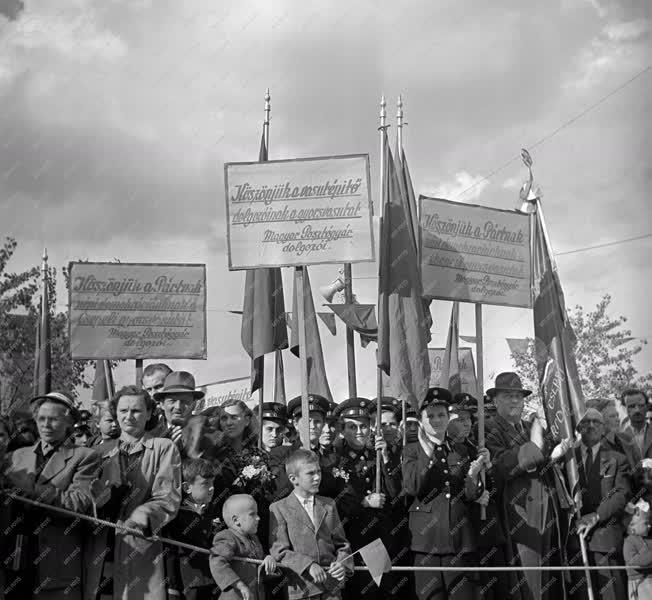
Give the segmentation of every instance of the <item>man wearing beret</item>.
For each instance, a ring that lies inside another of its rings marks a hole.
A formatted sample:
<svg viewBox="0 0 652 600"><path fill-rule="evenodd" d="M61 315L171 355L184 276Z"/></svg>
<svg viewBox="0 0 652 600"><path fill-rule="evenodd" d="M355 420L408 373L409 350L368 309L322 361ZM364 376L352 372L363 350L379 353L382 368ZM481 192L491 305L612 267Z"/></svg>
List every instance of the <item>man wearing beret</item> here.
<svg viewBox="0 0 652 600"><path fill-rule="evenodd" d="M338 511L342 518L346 536L354 551L385 534L381 523L390 518L391 507L387 504L388 499L396 497L400 494L401 484L400 472L393 469L388 445L381 434L371 437L370 399L362 398L350 398L339 404L334 412L340 419L343 438L342 446L338 449L339 463L333 472L341 490L336 499ZM346 588L348 598L388 598L392 593L387 580L379 589L372 581L368 573L356 571ZM380 489L376 491L376 451L381 453Z"/></svg>
<svg viewBox="0 0 652 600"><path fill-rule="evenodd" d="M31 404L38 430L39 440L32 446L18 449L7 456L4 475L19 494L42 503L80 513L86 513L92 506L91 484L99 468L99 458L92 449L73 445L72 434L78 411L71 397L61 392L52 392L32 399ZM28 508L14 500L14 507L23 517L13 539L15 545L14 560L5 592L7 599L34 600L59 599L82 600L81 580L82 574L81 550L83 541L80 524L44 509Z"/></svg>
<svg viewBox="0 0 652 600"><path fill-rule="evenodd" d="M494 386L486 394L495 401L497 414L488 428L486 443L491 453L498 494L497 498L503 529L507 538L506 551L508 564L536 567L559 564L562 559L559 552L563 547L560 525L564 519L558 490L562 489L551 460L554 455L565 452L568 440L556 447L536 416L530 422L522 419L525 398L532 392L524 388L517 373L506 372L498 375ZM562 575L558 573L532 570L518 574L513 582L516 599L527 600L563 597L564 587Z"/></svg>
<svg viewBox="0 0 652 600"><path fill-rule="evenodd" d="M618 600L626 597L626 585L623 571L609 569L609 565L623 565L622 549L624 541L624 529L622 523L625 506L630 494L628 461L625 455L609 449L604 443L604 417L596 408L587 408L577 427L582 439L579 447L568 450L575 453L579 472L582 502L580 516L568 537L568 565L582 565L582 558L578 535L584 535L586 539L590 565L603 565L604 570L591 572L592 587L602 600ZM585 573L572 572L570 577L573 582L571 598L587 598Z"/></svg>

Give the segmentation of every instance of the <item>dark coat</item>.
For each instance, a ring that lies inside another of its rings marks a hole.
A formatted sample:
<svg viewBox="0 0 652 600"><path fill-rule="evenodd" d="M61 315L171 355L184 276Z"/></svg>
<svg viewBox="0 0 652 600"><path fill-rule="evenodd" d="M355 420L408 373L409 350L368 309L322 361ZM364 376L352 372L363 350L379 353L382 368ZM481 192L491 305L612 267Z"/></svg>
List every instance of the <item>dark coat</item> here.
<svg viewBox="0 0 652 600"><path fill-rule="evenodd" d="M26 492L40 502L83 514L88 512L92 506L91 484L97 472L99 460L91 449L75 446L68 442L61 445L52 455L36 480L37 448L41 447L38 441L34 446L20 448L7 456L4 474L10 484ZM33 552L32 561L40 557L37 567L33 561L29 566L35 577L35 585L42 585L44 590L70 589L68 593L72 599L76 591L81 596L83 531L80 523L76 523L71 519L38 509L26 509L15 501L13 506L24 516L26 528L23 532L31 539Z"/></svg>
<svg viewBox="0 0 652 600"><path fill-rule="evenodd" d="M600 521L591 531L587 538L589 550L604 553L621 554L624 538L624 529L622 523L623 512L630 492L629 479L629 469L626 457L622 454L601 447L598 454L601 498L596 511ZM582 474L584 470L581 451L576 449L576 458ZM583 496L587 493L586 487L582 490Z"/></svg>
<svg viewBox="0 0 652 600"><path fill-rule="evenodd" d="M640 449L636 445L631 436L622 432L610 432L605 435L602 440L604 447L612 451L621 453L625 455L628 461L631 470L633 470L641 459Z"/></svg>
<svg viewBox="0 0 652 600"><path fill-rule="evenodd" d="M471 505L479 496L482 490L468 476L469 466L474 457L467 446L459 444L454 448L447 442L435 447L432 457L428 457L419 442L408 443L403 454L403 484L407 493L414 498L409 510L409 524L411 535L411 549L416 552L432 554L451 554L472 552L475 548L475 542L469 510Z"/></svg>
<svg viewBox="0 0 652 600"><path fill-rule="evenodd" d="M210 564L210 570L216 583L221 591L220 600L240 600L242 595L233 587L236 582L243 581L253 593L253 600L265 600L264 586L258 584L258 568L256 564L233 560L235 556L245 558L264 559L264 552L259 540L246 537L229 529L217 533L214 538L211 551Z"/></svg>
<svg viewBox="0 0 652 600"><path fill-rule="evenodd" d="M309 568L314 561L327 570L333 561L342 561L347 570L353 571L353 559L345 558L351 554L351 547L346 538L335 503L332 499L315 495L314 504L315 526L294 493L271 505L270 539L272 543L271 554L280 565L289 570L287 587L289 599L304 598L324 593L328 590L340 588L341 584L329 576L324 584L316 584L307 573Z"/></svg>

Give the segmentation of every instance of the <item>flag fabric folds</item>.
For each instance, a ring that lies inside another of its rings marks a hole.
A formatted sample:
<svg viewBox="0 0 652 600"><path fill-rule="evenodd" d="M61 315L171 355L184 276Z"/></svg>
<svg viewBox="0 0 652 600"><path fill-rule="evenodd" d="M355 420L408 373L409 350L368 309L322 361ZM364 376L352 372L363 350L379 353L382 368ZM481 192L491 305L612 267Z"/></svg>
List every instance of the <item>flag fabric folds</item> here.
<svg viewBox="0 0 652 600"><path fill-rule="evenodd" d="M427 346L430 335L428 321L424 311L419 265L407 198L399 183L395 166L389 146L385 140L385 170L382 188L383 211L379 250L378 350L377 357L378 365L389 377L392 389L397 393L400 400L405 400L415 408L421 403L428 389L430 374L430 365Z"/></svg>
<svg viewBox="0 0 652 600"><path fill-rule="evenodd" d="M247 269L245 284L241 333L241 339L243 347L252 360L251 375L251 393L262 387L264 375L264 355L278 349L288 348L288 341L281 269L277 268ZM258 161L267 161L267 150L263 133Z"/></svg>
<svg viewBox="0 0 652 600"><path fill-rule="evenodd" d="M461 392L461 382L459 358L459 303L455 301L453 303L449 328L442 366L441 385L449 390L453 396Z"/></svg>
<svg viewBox="0 0 652 600"><path fill-rule="evenodd" d="M286 405L286 398L284 374L284 369L282 351L278 348L275 352L275 368L274 391L274 402L280 403Z"/></svg>
<svg viewBox="0 0 652 600"><path fill-rule="evenodd" d="M556 441L566 438L574 438L576 426L583 414L585 407L574 351L575 337L566 313L564 297L558 274L545 237L541 216L537 212L534 217L535 221L534 252L533 260L534 282L533 296L534 308L535 354L543 407L550 432ZM566 463L566 470L571 496L579 502L579 478L574 454L569 452L570 456Z"/></svg>
<svg viewBox="0 0 652 600"><path fill-rule="evenodd" d="M303 267L303 290L304 312L306 335L306 346L308 389L308 393L320 395L332 402L332 394L327 380L323 354L311 287L307 267ZM300 356L299 339L299 332L297 296L297 284L298 274L295 270L293 294L293 301L290 351L298 357Z"/></svg>
<svg viewBox="0 0 652 600"><path fill-rule="evenodd" d="M396 152L399 184L407 201L405 203L406 217L411 225L411 238L414 244L418 263L419 274L421 275L421 269L419 223L416 198L414 191L405 153L402 147L399 148L397 143ZM433 325L430 309L431 299L422 298L427 329L427 341L431 342L431 336L430 331Z"/></svg>
<svg viewBox="0 0 652 600"><path fill-rule="evenodd" d="M111 365L109 360L96 360L95 365L95 375L92 388L92 399L93 403L109 400L115 394L115 388L112 373Z"/></svg>
<svg viewBox="0 0 652 600"><path fill-rule="evenodd" d="M358 551L362 559L369 571L370 575L378 587L380 586L383 574L391 571L392 562L387 550L380 538L376 539L359 550Z"/></svg>
<svg viewBox="0 0 652 600"><path fill-rule="evenodd" d="M43 272L41 306L40 304L39 316L36 328L34 372L33 383L33 392L34 396L40 396L51 392L51 351L49 301L49 281L47 268L44 264Z"/></svg>

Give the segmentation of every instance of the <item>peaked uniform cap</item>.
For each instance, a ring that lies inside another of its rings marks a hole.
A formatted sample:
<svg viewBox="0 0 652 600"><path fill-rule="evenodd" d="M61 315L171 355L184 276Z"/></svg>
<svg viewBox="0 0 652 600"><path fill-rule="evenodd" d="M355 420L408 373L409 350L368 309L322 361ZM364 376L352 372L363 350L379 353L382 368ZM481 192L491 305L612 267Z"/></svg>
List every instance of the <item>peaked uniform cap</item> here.
<svg viewBox="0 0 652 600"><path fill-rule="evenodd" d="M329 411L330 405L329 401L322 396L315 394L311 394L308 396L309 410L319 412L326 416ZM290 417L297 418L301 416L302 412L302 396L298 396L289 401L287 408L287 412Z"/></svg>
<svg viewBox="0 0 652 600"><path fill-rule="evenodd" d="M277 402L266 402L262 404L262 420L271 420L280 422L285 423L287 419L287 413L285 405L281 403Z"/></svg>
<svg viewBox="0 0 652 600"><path fill-rule="evenodd" d="M334 413L339 419L348 418L363 418L370 419L370 408L373 403L368 398L356 397L354 398L349 398L338 405L334 412Z"/></svg>
<svg viewBox="0 0 652 600"><path fill-rule="evenodd" d="M430 405L443 405L450 409L452 401L452 395L448 389L439 387L430 387L421 405L421 409L423 409Z"/></svg>

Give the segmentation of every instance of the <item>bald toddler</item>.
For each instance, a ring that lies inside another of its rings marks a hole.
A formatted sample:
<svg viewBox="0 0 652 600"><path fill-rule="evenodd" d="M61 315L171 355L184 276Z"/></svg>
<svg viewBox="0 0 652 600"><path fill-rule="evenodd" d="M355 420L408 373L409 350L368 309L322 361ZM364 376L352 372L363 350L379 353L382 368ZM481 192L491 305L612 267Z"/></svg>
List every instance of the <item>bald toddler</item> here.
<svg viewBox="0 0 652 600"><path fill-rule="evenodd" d="M263 560L263 567L266 574L271 575L278 567L272 556L265 556L263 548L256 534L260 518L256 502L252 496L245 494L237 494L229 497L224 504L222 512L223 520L228 529L219 532L215 535L211 551L210 568L215 581L222 592L219 599L228 600L261 600L265 598L263 587L258 585L258 565L235 560L235 556Z"/></svg>

